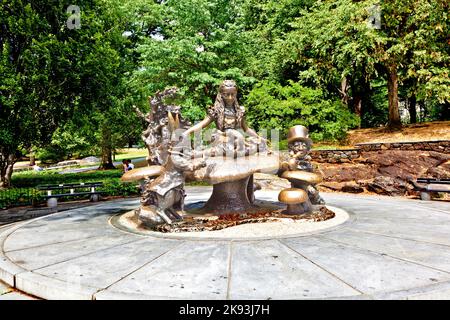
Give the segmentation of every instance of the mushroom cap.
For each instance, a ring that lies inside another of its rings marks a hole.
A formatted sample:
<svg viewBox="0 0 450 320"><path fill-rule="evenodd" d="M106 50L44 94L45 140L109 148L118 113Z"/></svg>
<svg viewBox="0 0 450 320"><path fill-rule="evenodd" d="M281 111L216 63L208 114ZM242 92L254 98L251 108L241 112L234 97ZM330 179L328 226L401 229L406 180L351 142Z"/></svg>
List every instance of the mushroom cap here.
<svg viewBox="0 0 450 320"><path fill-rule="evenodd" d="M207 166L198 169L192 172L186 172L186 177L187 181L204 181L213 184L215 184L240 180L250 176L255 173L267 173L276 174L280 166L280 157L278 153L274 152L268 155L263 153L259 153L249 156L238 157L236 158L219 156L206 158L206 162Z"/></svg>
<svg viewBox="0 0 450 320"><path fill-rule="evenodd" d="M299 182L307 183L308 184L315 185L323 181L321 175L314 173L305 171L301 171L297 170L295 171L284 171L281 177L286 179L290 181L295 180Z"/></svg>
<svg viewBox="0 0 450 320"><path fill-rule="evenodd" d="M280 202L288 204L296 204L305 202L308 198L308 195L304 190L296 188L286 188L288 189L283 189L279 194L278 199Z"/></svg>
<svg viewBox="0 0 450 320"><path fill-rule="evenodd" d="M128 171L121 177L121 181L128 182L143 180L148 177L155 177L159 176L162 172L163 171L163 167L158 165L152 165L154 166L149 166L140 168L136 168L132 170Z"/></svg>

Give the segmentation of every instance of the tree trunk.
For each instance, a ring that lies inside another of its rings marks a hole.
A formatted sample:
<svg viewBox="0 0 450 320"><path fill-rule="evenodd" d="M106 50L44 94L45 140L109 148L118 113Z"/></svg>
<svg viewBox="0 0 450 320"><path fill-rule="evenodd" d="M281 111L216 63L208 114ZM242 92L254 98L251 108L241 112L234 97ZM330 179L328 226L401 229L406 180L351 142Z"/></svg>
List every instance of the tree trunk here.
<svg viewBox="0 0 450 320"><path fill-rule="evenodd" d="M113 163L112 156L113 149L112 142L111 129L107 126L102 129L102 143L101 141L102 148L102 156L101 163L99 169L107 170L110 169L115 169L115 167Z"/></svg>
<svg viewBox="0 0 450 320"><path fill-rule="evenodd" d="M368 108L369 101L370 101L369 97L371 89L370 84L366 80L364 73L363 75L351 82L351 89L352 93L351 104L352 111L359 117L361 121L360 120L359 128L361 128L363 124L363 118L364 114Z"/></svg>
<svg viewBox="0 0 450 320"><path fill-rule="evenodd" d="M445 102L445 104L444 104L440 120L450 120L450 102Z"/></svg>
<svg viewBox="0 0 450 320"><path fill-rule="evenodd" d="M388 127L392 129L399 128L401 127L401 123L399 111L398 88L398 79L397 68L394 64L388 68L388 90L389 110L389 114Z"/></svg>
<svg viewBox="0 0 450 320"><path fill-rule="evenodd" d="M363 99L361 95L356 95L354 98L354 102L353 109L354 113L359 117L361 117L362 113L362 105Z"/></svg>
<svg viewBox="0 0 450 320"><path fill-rule="evenodd" d="M347 77L343 77L341 80L341 86L340 90L341 96L341 101L346 105L348 105L349 100L348 91L348 81Z"/></svg>
<svg viewBox="0 0 450 320"><path fill-rule="evenodd" d="M416 102L416 97L417 96L413 95L412 96L408 98L408 106L410 117L410 123L413 124L413 123L417 123L417 119Z"/></svg>
<svg viewBox="0 0 450 320"><path fill-rule="evenodd" d="M36 163L35 159L35 155L34 152L31 152L30 157L30 161L29 166L34 166Z"/></svg>
<svg viewBox="0 0 450 320"><path fill-rule="evenodd" d="M7 188L11 186L11 179L13 171L13 167L15 162L15 159L14 154L0 154L0 189Z"/></svg>

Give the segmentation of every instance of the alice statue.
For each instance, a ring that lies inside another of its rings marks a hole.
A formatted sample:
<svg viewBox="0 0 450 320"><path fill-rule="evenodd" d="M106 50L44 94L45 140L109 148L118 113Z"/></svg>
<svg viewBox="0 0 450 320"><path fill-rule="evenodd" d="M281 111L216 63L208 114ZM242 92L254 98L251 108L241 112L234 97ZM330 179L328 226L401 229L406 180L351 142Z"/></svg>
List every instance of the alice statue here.
<svg viewBox="0 0 450 320"><path fill-rule="evenodd" d="M212 147L202 151L204 156L227 156L231 155L235 158L237 157L246 156L265 151L271 153L267 145L267 140L261 137L252 129L247 124L245 117L245 111L244 107L238 104L237 95L238 90L235 82L231 80L226 80L221 83L214 105L207 110L207 115L202 121L188 129L182 135L187 138L191 133L196 132L208 126L214 121L216 129L212 136ZM243 137L246 133L247 138Z"/></svg>

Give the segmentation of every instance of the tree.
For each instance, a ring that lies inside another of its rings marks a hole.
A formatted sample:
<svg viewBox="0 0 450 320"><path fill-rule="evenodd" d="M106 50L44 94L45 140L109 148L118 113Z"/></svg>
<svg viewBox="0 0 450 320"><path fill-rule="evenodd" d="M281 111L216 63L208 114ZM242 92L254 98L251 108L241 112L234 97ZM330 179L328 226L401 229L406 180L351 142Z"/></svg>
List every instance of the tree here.
<svg viewBox="0 0 450 320"><path fill-rule="evenodd" d="M0 124L0 188L9 187L14 164L23 151L28 149L32 144L37 144L48 141L53 131L62 120L70 116L76 108L76 96L74 88L79 86L78 72L74 72L80 66L77 57L82 54L77 46L79 39L77 34L65 27L67 16L63 7L63 1L54 1L50 3L43 1L30 1L12 0L2 1L0 12L0 23L1 27L0 42L1 55L0 60L0 72L2 76L0 87L0 116L2 120Z"/></svg>
<svg viewBox="0 0 450 320"><path fill-rule="evenodd" d="M398 88L403 80L402 74L416 74L415 78L428 94L432 92L439 95L441 101L448 99L448 91L444 92L442 84L448 84L448 48L444 48L442 44L448 33L448 4L442 0L411 1L403 0L383 1L380 6L381 29L373 28L368 22L372 7L377 1L336 0L319 2L310 10L304 11L294 24L295 30L290 33L286 42L280 50L283 59L303 65L304 69L300 72L300 76L304 81L317 84L330 83L340 83L344 77L360 77L366 81L376 78L380 74L384 74L387 81L389 108L389 127L401 126L398 108ZM411 64L407 64L406 53L412 53Z"/></svg>
<svg viewBox="0 0 450 320"><path fill-rule="evenodd" d="M359 122L358 117L351 113L339 99L327 99L323 91L319 89L315 89L304 87L301 84L291 81L285 86L269 81L262 81L251 91L247 99L248 112L247 115L248 120L254 125L256 129L278 129L286 133L288 128L297 125L303 125L308 128L311 136L314 140L338 141L344 138L347 131L357 126Z"/></svg>
<svg viewBox="0 0 450 320"><path fill-rule="evenodd" d="M127 39L123 37L124 17L120 15L118 1L113 0L105 1L99 0L83 1L80 5L80 28L69 28L66 22L71 20L66 12L66 2L57 0L51 2L40 0L27 1L14 0L1 2L0 19L1 28L0 43L1 50L0 69L2 76L0 87L0 114L2 120L0 124L0 168L1 178L0 187L9 187L13 166L22 152L29 150L32 145L38 147L49 143L56 129L70 119L83 118L95 112L104 115L109 108L115 106L116 96L123 94L124 85L122 81L128 64L126 57ZM103 138L109 139L106 133Z"/></svg>
<svg viewBox="0 0 450 320"><path fill-rule="evenodd" d="M146 105L147 96L171 86L178 86L183 100L183 114L191 120L197 120L203 117L206 106L210 105L215 97L218 84L225 79L230 78L235 79L242 89L241 93L249 90L255 79L245 72L245 44L241 36L240 25L236 23L239 13L237 2L226 0L181 0L179 1L165 1L152 7L158 20L147 23L146 16L136 15L141 21L135 21L136 25L150 26L153 31L137 32L140 38L138 49L140 56L138 67L133 76L132 88L141 96L139 104ZM140 13L146 11L133 4L135 10Z"/></svg>

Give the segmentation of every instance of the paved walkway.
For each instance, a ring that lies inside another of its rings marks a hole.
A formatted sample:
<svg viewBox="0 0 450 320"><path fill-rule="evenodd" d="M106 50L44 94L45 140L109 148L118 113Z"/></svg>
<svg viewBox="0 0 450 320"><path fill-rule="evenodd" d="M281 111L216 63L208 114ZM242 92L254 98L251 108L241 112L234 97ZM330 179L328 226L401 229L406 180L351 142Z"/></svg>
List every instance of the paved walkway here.
<svg viewBox="0 0 450 320"><path fill-rule="evenodd" d="M73 169L67 169L59 171L58 174L78 173L90 171L98 169L100 163L97 163L97 164L90 166L81 168ZM135 163L140 162L145 160L147 158L145 157L141 157L139 158L131 159L132 161L130 162ZM113 165L118 168L122 168L120 167L122 164L122 159L121 161L117 161L113 162Z"/></svg>
<svg viewBox="0 0 450 320"><path fill-rule="evenodd" d="M14 289L14 288L1 281L0 282L0 301L3 300L34 300L34 298L27 295ZM13 224L8 224L10 225L0 226L0 233L5 230L9 228L13 227Z"/></svg>
<svg viewBox="0 0 450 320"><path fill-rule="evenodd" d="M59 213L18 224L9 228L0 229L0 279L21 290L46 299L163 299L167 298L196 299L330 299L335 298L358 299L450 299L450 202L426 202L377 196L361 196L338 194L324 194L327 204L347 210L351 218L340 226L313 234L287 238L251 241L181 240L145 236L123 232L111 226L107 221L115 214L138 207L138 199L104 203L88 208L82 208ZM210 188L188 188L188 202L202 200L208 197ZM277 191L265 192L257 191L257 197L276 199Z"/></svg>

